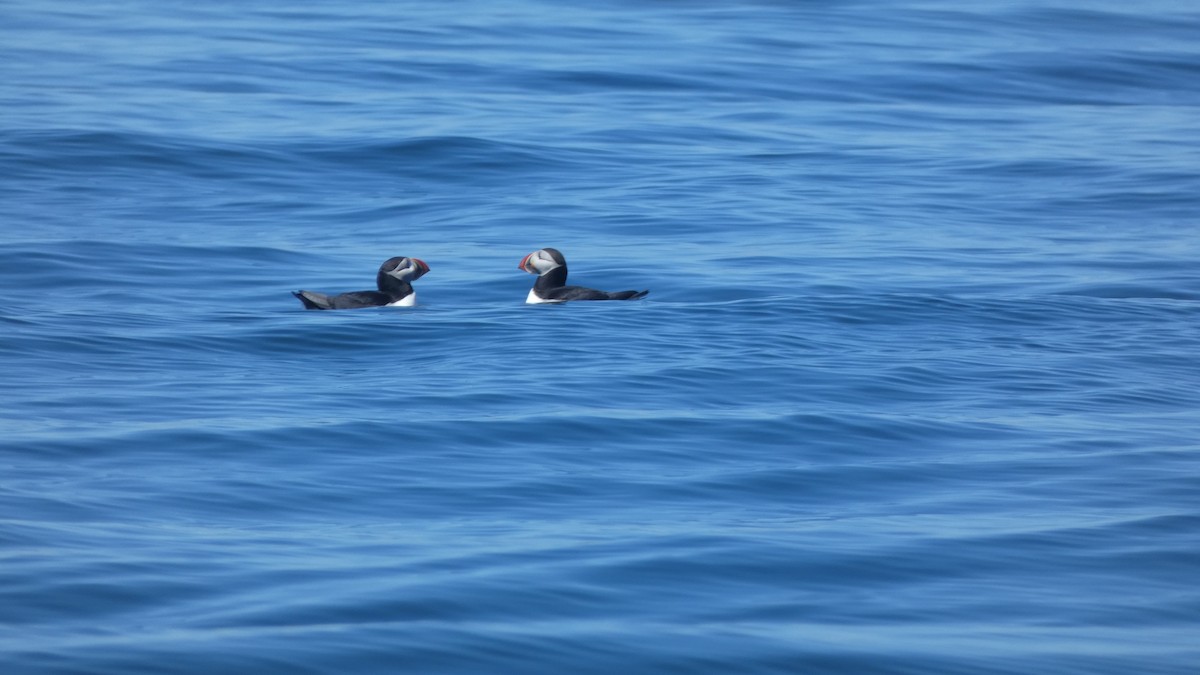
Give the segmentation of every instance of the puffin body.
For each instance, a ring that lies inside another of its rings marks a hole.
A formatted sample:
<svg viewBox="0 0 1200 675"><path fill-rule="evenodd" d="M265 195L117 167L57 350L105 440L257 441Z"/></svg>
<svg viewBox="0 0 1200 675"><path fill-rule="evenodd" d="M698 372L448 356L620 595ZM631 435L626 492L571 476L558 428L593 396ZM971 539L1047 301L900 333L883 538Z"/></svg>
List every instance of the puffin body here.
<svg viewBox="0 0 1200 675"><path fill-rule="evenodd" d="M411 282L427 273L430 268L425 262L417 258L401 257L393 257L384 262L377 273L377 290L353 291L330 296L319 292L302 290L292 292L303 304L305 309L314 310L349 309L382 306L397 306L408 307L416 304L416 295Z"/></svg>
<svg viewBox="0 0 1200 675"><path fill-rule="evenodd" d="M555 248L543 248L525 256L518 265L519 269L539 276L526 299L527 304L557 303L580 300L624 300L637 299L645 296L649 290L608 292L579 286L566 285L568 269L564 256Z"/></svg>

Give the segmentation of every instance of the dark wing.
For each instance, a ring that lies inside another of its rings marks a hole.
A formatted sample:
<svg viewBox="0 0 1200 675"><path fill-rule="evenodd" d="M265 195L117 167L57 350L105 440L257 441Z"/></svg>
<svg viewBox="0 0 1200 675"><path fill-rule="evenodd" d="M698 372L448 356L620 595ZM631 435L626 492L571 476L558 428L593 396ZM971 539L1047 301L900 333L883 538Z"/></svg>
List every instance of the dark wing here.
<svg viewBox="0 0 1200 675"><path fill-rule="evenodd" d="M576 286L563 286L547 290L545 299L561 301L596 300L615 300L636 299L644 296L649 291L633 291L609 292Z"/></svg>
<svg viewBox="0 0 1200 675"><path fill-rule="evenodd" d="M340 294L332 297L316 292L300 290L292 293L304 304L306 309L326 310L335 309L352 309L387 305L392 301L392 297L377 291L357 291Z"/></svg>
<svg viewBox="0 0 1200 675"><path fill-rule="evenodd" d="M349 292L337 295L330 299L333 309L353 309L388 305L392 300L391 296L381 292L368 290L362 291Z"/></svg>
<svg viewBox="0 0 1200 675"><path fill-rule="evenodd" d="M293 295L299 299L307 310L324 310L333 308L328 297L320 293L309 291L302 290L298 291L293 291Z"/></svg>

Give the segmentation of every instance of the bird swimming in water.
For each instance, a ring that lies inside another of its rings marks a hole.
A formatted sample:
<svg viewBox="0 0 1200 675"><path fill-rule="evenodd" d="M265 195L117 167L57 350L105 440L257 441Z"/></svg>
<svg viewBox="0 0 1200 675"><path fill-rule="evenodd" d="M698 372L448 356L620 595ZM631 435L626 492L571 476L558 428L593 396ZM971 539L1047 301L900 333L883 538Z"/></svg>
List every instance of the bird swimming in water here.
<svg viewBox="0 0 1200 675"><path fill-rule="evenodd" d="M637 299L646 296L649 290L637 291L633 290L610 292L577 286L566 286L568 269L564 256L555 248L543 248L525 256L519 264L519 269L539 276L525 301L529 304L557 303L579 300L624 300Z"/></svg>
<svg viewBox="0 0 1200 675"><path fill-rule="evenodd" d="M411 283L428 272L430 268L424 261L417 258L401 257L393 257L384 262L377 273L377 290L352 291L331 296L318 292L302 290L292 292L303 304L306 309L315 310L348 309L382 306L410 307L416 304L416 295Z"/></svg>

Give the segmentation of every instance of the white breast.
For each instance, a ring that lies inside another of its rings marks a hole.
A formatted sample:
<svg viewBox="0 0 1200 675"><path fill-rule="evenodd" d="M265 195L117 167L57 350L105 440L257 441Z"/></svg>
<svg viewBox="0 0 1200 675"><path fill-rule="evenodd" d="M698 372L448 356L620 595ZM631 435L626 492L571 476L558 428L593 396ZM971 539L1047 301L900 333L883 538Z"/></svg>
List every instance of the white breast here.
<svg viewBox="0 0 1200 675"><path fill-rule="evenodd" d="M416 305L416 295L415 291L400 299L387 305L387 306L394 307L411 307Z"/></svg>
<svg viewBox="0 0 1200 675"><path fill-rule="evenodd" d="M537 296L531 288L526 300L526 304L549 304L563 302L562 300L550 299L545 299Z"/></svg>

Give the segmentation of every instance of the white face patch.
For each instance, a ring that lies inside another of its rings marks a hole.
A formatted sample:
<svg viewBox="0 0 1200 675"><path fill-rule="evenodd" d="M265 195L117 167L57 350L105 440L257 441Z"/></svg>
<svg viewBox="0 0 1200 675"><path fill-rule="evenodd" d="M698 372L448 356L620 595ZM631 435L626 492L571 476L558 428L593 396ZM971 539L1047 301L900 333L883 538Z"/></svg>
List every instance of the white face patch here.
<svg viewBox="0 0 1200 675"><path fill-rule="evenodd" d="M407 266L398 267L395 269L386 273L390 276L403 281L407 280L413 276L417 269L417 267L410 261Z"/></svg>
<svg viewBox="0 0 1200 675"><path fill-rule="evenodd" d="M540 276L561 266L561 264L557 263L550 255L543 250L539 250L530 258L530 263L538 272Z"/></svg>

